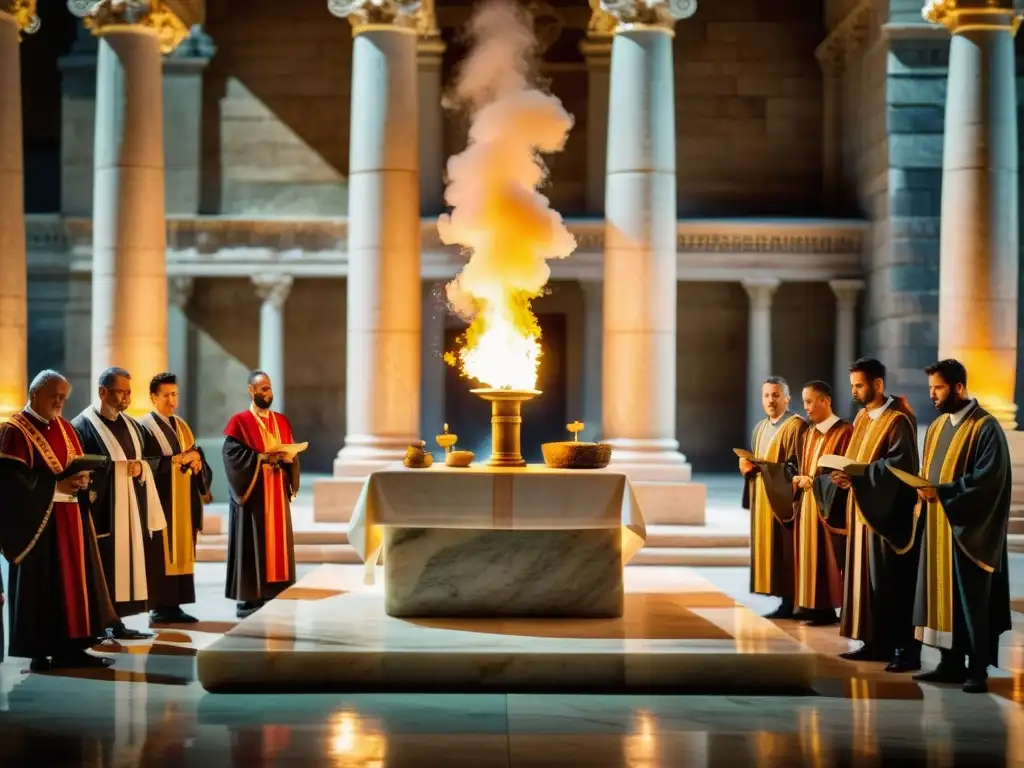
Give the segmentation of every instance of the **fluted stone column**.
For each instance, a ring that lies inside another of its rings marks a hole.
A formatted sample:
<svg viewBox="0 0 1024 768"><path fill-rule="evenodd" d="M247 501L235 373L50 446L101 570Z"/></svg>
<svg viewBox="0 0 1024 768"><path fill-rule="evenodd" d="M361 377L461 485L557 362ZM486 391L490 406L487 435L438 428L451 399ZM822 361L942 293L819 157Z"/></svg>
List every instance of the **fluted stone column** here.
<svg viewBox="0 0 1024 768"><path fill-rule="evenodd" d="M328 0L331 13L351 19L354 37L353 56L349 191L346 438L334 467L337 476L357 477L402 457L410 441L418 437L419 421L421 303L418 157L419 153L416 7L388 0L380 4Z"/></svg>
<svg viewBox="0 0 1024 768"><path fill-rule="evenodd" d="M188 422L193 415L193 388L190 377L191 339L191 325L187 315L187 308L192 296L194 281L192 277L179 275L168 278L168 370L176 374L180 388L179 403L179 411Z"/></svg>
<svg viewBox="0 0 1024 768"><path fill-rule="evenodd" d="M606 165L611 54L612 44L616 22L615 18L601 10L599 0L590 0L592 12L588 26L586 39L579 46L586 63L588 79L587 104L587 163L585 195L587 213L593 215L603 214L605 199L605 185Z"/></svg>
<svg viewBox="0 0 1024 768"><path fill-rule="evenodd" d="M752 428L764 415L761 403L761 394L764 381L773 374L772 337L772 322L771 313L773 296L780 284L780 280L764 278L742 280L742 284L748 295L750 302L748 318L748 347L747 390L748 394L747 417L748 426Z"/></svg>
<svg viewBox="0 0 1024 768"><path fill-rule="evenodd" d="M829 285L834 295L836 304L835 328L834 367L832 386L834 390L834 408L838 411L837 404L847 402L849 398L843 396L849 386L849 367L856 357L857 337L856 310L859 296L865 285L864 281L853 279L830 280ZM845 418L848 414L840 414Z"/></svg>
<svg viewBox="0 0 1024 768"><path fill-rule="evenodd" d="M261 299L259 347L259 367L269 375L274 389L274 408L283 413L285 409L285 332L284 313L285 305L293 284L292 275L268 274L252 276L258 297Z"/></svg>
<svg viewBox="0 0 1024 768"><path fill-rule="evenodd" d="M608 8L615 19L610 78L608 144L606 167L603 386L603 434L614 447L613 461L617 463L684 467L687 480L690 472L676 438L676 294L677 290L675 140L673 69L673 29L675 22L696 12L696 0L654 5L635 0Z"/></svg>
<svg viewBox="0 0 1024 768"><path fill-rule="evenodd" d="M604 287L602 281L582 280L579 282L583 300L583 315L584 319L582 367L582 419L586 425L580 439L593 440L602 434L602 407L603 311Z"/></svg>
<svg viewBox="0 0 1024 768"><path fill-rule="evenodd" d="M1017 339L1019 232L1017 105L1015 75L1014 35L1021 17L1021 4L1014 0L946 0L927 3L922 14L929 21L946 26L951 33L944 138L939 299L939 358L958 358L968 369L970 393L1010 431L1016 428L1015 384Z"/></svg>
<svg viewBox="0 0 1024 768"><path fill-rule="evenodd" d="M39 25L34 2L22 3L0 0L0 361L0 421L5 420L25 405L27 386L27 275L24 206L24 184L20 61L19 42L23 32L34 32Z"/></svg>
<svg viewBox="0 0 1024 768"><path fill-rule="evenodd" d="M162 84L162 54L171 52L189 32L162 4L133 0L117 3L107 0L92 4L69 0L69 6L100 39L97 68L93 212L92 320L91 378L94 382L102 370L115 364L130 371L137 382L145 382L167 368L167 293ZM147 397L136 397L128 413L140 416L151 409Z"/></svg>
<svg viewBox="0 0 1024 768"><path fill-rule="evenodd" d="M444 177L446 161L444 150L444 110L442 104L442 69L443 57L446 47L436 23L435 6L434 0L428 0L420 6L417 19L417 61L419 106L419 170L420 212L423 216L438 214L444 209Z"/></svg>

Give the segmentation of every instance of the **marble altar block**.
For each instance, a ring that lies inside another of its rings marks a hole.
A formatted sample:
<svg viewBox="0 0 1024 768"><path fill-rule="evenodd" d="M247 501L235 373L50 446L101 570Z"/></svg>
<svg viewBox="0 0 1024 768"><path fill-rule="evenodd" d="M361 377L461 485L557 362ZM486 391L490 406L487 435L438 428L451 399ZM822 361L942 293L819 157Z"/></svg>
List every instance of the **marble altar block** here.
<svg viewBox="0 0 1024 768"><path fill-rule="evenodd" d="M349 527L349 541L367 565L367 579L372 582L374 566L383 552L387 614L398 617L553 616L587 618L621 617L623 606L622 568L643 545L647 530L627 476L621 472L556 470L536 465L520 468L487 467L410 469L397 465L370 475L356 504Z"/></svg>
<svg viewBox="0 0 1024 768"><path fill-rule="evenodd" d="M213 692L488 692L779 693L811 690L816 669L816 653L781 629L730 598L691 569L654 566L626 567L624 616L615 619L443 618L400 619L385 614L384 584L366 585L361 566L323 565L198 653L197 676L204 689Z"/></svg>

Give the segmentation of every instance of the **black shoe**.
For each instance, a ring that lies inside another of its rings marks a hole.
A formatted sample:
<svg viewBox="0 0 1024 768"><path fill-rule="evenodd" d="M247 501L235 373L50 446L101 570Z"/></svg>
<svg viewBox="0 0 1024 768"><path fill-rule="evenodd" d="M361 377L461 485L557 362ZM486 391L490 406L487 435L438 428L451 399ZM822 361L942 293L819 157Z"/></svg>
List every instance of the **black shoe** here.
<svg viewBox="0 0 1024 768"><path fill-rule="evenodd" d="M32 659L29 666L29 671L36 673L47 671L51 669L51 662L49 658L45 657L38 657Z"/></svg>
<svg viewBox="0 0 1024 768"><path fill-rule="evenodd" d="M919 645L916 649L898 648L894 651L891 662L885 668L885 672L896 673L902 673L921 670L920 651Z"/></svg>
<svg viewBox="0 0 1024 768"><path fill-rule="evenodd" d="M247 618L256 612L265 605L265 601L248 601L237 603L236 612L237 619L243 619Z"/></svg>
<svg viewBox="0 0 1024 768"><path fill-rule="evenodd" d="M962 689L965 693L988 693L987 678L987 673L981 676L971 673L963 684Z"/></svg>
<svg viewBox="0 0 1024 768"><path fill-rule="evenodd" d="M113 665L113 659L93 656L83 651L76 651L54 657L51 665L53 669L81 668L105 668Z"/></svg>
<svg viewBox="0 0 1024 768"><path fill-rule="evenodd" d="M839 623L839 618L833 611L827 610L813 611L805 617L803 621L804 625L809 627L820 626L831 626Z"/></svg>
<svg viewBox="0 0 1024 768"><path fill-rule="evenodd" d="M789 620L794 618L794 608L792 604L785 601L774 611L764 616L764 618L771 620Z"/></svg>
<svg viewBox="0 0 1024 768"><path fill-rule="evenodd" d="M107 636L112 639L119 640L140 640L153 638L155 634L127 628L123 623L121 623L107 629Z"/></svg>
<svg viewBox="0 0 1024 768"><path fill-rule="evenodd" d="M150 612L150 624L191 624L198 623L198 619L186 613L179 607L174 608L154 610Z"/></svg>
<svg viewBox="0 0 1024 768"><path fill-rule="evenodd" d="M870 644L864 644L860 649L839 654L840 658L852 661L861 662L868 662L889 661L889 655L882 649Z"/></svg>
<svg viewBox="0 0 1024 768"><path fill-rule="evenodd" d="M941 684L964 684L968 679L966 667L959 667L949 664L945 665L941 663L932 671L919 674L913 676L913 680L919 682Z"/></svg>

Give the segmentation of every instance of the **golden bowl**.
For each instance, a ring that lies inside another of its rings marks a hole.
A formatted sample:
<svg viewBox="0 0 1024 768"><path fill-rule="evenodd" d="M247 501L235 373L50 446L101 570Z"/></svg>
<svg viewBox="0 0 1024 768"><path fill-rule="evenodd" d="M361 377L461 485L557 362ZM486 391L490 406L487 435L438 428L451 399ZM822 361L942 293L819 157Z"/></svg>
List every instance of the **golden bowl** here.
<svg viewBox="0 0 1024 768"><path fill-rule="evenodd" d="M433 462L433 455L421 449L417 451L415 446L411 446L407 450L402 463L409 468L429 468Z"/></svg>
<svg viewBox="0 0 1024 768"><path fill-rule="evenodd" d="M605 443L562 441L542 444L542 450L545 462L549 468L568 469L595 469L604 468L609 464L612 452L612 445Z"/></svg>
<svg viewBox="0 0 1024 768"><path fill-rule="evenodd" d="M461 468L468 467L474 459L475 455L472 451L460 450L455 450L450 452L446 455L445 464L450 467Z"/></svg>

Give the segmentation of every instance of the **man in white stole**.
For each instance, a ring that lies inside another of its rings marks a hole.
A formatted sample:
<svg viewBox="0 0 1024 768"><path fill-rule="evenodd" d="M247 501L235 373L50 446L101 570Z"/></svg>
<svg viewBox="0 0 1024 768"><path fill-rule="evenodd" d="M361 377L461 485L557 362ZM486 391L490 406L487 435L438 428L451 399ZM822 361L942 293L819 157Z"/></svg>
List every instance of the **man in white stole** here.
<svg viewBox="0 0 1024 768"><path fill-rule="evenodd" d="M103 454L112 460L107 469L93 474L90 490L91 509L108 588L119 619L146 612L148 596L145 549L146 542L155 532L166 529L166 522L151 467L144 456L145 433L140 425L124 413L131 403L131 375L123 369L110 367L101 374L98 383L99 407L88 407L72 421L87 454ZM129 629L120 621L107 632L115 639L144 639L153 634Z"/></svg>

